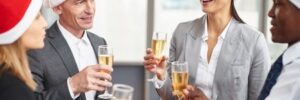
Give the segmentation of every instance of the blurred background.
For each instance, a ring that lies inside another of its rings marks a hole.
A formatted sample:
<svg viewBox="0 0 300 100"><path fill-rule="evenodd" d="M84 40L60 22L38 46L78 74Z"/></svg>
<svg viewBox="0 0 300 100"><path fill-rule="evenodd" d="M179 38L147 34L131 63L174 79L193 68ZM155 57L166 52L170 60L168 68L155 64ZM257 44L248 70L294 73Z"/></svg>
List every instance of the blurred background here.
<svg viewBox="0 0 300 100"><path fill-rule="evenodd" d="M115 60L114 65L114 72L112 73L113 79L113 83L120 83L129 85L134 87L133 100L159 100L159 98L152 83L147 82L146 79L152 77L152 74L146 72L143 67L143 58L146 48L151 47L151 38L153 32L167 32L168 34L169 41L177 25L181 22L189 21L201 17L204 13L202 12L199 0L95 0L96 4L96 12L93 29L88 30L94 33L105 38L109 44L114 48L114 56ZM270 18L268 18L267 14L272 4L272 0L235 0L235 4L237 11L241 17L246 23L263 32L269 45L272 63L287 46L283 44L276 44L271 41L271 35L269 30L270 26ZM50 25L58 18L50 9L43 8L42 11Z"/></svg>

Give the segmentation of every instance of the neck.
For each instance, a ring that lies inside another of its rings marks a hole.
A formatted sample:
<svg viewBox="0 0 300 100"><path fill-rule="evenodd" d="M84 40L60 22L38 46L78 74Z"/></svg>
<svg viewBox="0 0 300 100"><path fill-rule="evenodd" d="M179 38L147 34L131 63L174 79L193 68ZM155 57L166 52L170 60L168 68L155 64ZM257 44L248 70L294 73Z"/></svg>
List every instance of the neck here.
<svg viewBox="0 0 300 100"><path fill-rule="evenodd" d="M215 33L219 35L220 35L223 30L224 30L226 26L230 21L232 17L231 12L230 14L230 10L226 10L228 11L222 11L215 13L209 13L207 18L208 28L208 32L211 33Z"/></svg>
<svg viewBox="0 0 300 100"><path fill-rule="evenodd" d="M59 19L59 23L68 31L76 37L80 39L83 37L84 31L83 29L71 27L71 26L67 24L60 20Z"/></svg>

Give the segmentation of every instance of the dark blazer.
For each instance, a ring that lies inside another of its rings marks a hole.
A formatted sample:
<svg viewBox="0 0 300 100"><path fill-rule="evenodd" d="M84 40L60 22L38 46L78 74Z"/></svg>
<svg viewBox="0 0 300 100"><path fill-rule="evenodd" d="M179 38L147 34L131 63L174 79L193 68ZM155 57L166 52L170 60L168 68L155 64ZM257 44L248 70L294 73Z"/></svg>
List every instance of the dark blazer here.
<svg viewBox="0 0 300 100"><path fill-rule="evenodd" d="M23 81L18 78L8 71L6 70L0 73L0 99L3 100L35 100L33 91L30 90ZM1 65L0 68L2 67Z"/></svg>
<svg viewBox="0 0 300 100"><path fill-rule="evenodd" d="M71 50L62 34L55 22L46 32L46 37L44 41L45 45L43 49L39 50L33 50L28 52L30 66L35 81L37 82L38 86L37 90L34 92L39 100L72 100L68 89L67 82L67 78L70 77L79 72L77 65L73 56ZM87 35L93 47L95 53L97 56L97 47L100 45L105 45L106 41L102 38L92 33L88 32L87 31ZM86 100L83 92L76 100Z"/></svg>

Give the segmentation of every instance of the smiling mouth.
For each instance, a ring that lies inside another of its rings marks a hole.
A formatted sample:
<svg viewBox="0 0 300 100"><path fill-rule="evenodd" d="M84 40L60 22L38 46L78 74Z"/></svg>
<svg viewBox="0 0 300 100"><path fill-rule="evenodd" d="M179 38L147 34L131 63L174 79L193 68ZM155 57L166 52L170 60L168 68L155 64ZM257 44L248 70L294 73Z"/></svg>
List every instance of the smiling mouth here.
<svg viewBox="0 0 300 100"><path fill-rule="evenodd" d="M91 17L83 17L79 19L85 20L89 20L93 18Z"/></svg>
<svg viewBox="0 0 300 100"><path fill-rule="evenodd" d="M205 4L213 1L214 0L202 0L202 3Z"/></svg>
<svg viewBox="0 0 300 100"><path fill-rule="evenodd" d="M271 25L273 26L277 26L277 25L274 20L271 20Z"/></svg>

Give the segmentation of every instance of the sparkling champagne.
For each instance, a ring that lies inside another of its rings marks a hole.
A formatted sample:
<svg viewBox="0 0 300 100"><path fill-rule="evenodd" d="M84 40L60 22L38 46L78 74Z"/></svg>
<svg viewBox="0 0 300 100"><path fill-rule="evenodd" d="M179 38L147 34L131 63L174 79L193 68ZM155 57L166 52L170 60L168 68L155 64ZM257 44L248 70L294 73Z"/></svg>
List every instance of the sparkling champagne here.
<svg viewBox="0 0 300 100"><path fill-rule="evenodd" d="M172 71L172 83L173 89L176 95L180 96L181 98L184 94L183 93L183 89L186 88L187 84L188 86L188 72L178 72L174 71L173 73Z"/></svg>
<svg viewBox="0 0 300 100"><path fill-rule="evenodd" d="M162 54L166 41L164 40L152 40L152 48L153 52L155 55L155 57L160 58L161 58Z"/></svg>
<svg viewBox="0 0 300 100"><path fill-rule="evenodd" d="M102 65L107 65L108 67L112 67L113 63L113 56L111 55L100 55L98 56L99 64ZM101 72L105 72L106 71L99 71ZM108 72L106 72L106 73L107 73Z"/></svg>

